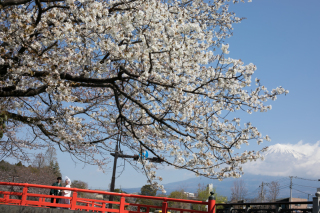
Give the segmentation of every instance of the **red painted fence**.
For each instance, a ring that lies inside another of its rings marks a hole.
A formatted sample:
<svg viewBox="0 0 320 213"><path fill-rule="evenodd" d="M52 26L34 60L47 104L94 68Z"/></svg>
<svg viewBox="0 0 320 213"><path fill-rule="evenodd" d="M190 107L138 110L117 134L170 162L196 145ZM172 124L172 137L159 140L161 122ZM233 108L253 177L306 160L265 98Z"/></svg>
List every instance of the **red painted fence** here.
<svg viewBox="0 0 320 213"><path fill-rule="evenodd" d="M171 210L180 212L181 213L185 212L192 213L215 213L215 200L210 200L207 202L191 200L178 199L163 197L158 197L128 194L120 193L116 193L94 190L89 190L74 188L57 187L51 186L33 184L23 183L0 182L0 185L15 186L22 188L22 192L0 191L0 196L3 195L0 199L0 204L13 205L31 206L47 208L54 207L65 208L73 210L82 210L106 213L108 212L125 213L140 213L141 207L144 207L148 213L152 207L152 209L162 210L162 213L166 213ZM72 197L67 197L32 193L28 193L28 188L32 188L36 188L67 190L72 191ZM195 204L208 205L208 212L189 209L171 208L167 206L169 201ZM81 198L77 196L79 192L90 193L95 194L120 196L120 202L94 199ZM128 203L125 200L126 197L145 199L160 200L162 201L162 206L156 206L140 204ZM70 199L70 204L65 204L55 203L56 199ZM108 204L117 204L120 209L110 209ZM137 211L126 210L127 206L137 206ZM48 198L54 198L54 203L45 200ZM30 200L31 196L38 200ZM13 195L19 198L10 198Z"/></svg>

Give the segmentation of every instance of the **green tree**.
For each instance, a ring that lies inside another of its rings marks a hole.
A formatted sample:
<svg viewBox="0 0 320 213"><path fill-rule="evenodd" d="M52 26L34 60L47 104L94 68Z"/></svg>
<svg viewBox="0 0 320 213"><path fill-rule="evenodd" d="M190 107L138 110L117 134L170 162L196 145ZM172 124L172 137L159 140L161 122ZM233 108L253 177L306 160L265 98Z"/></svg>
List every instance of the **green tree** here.
<svg viewBox="0 0 320 213"><path fill-rule="evenodd" d="M71 185L71 188L87 189L88 189L88 185L87 183L80 180L74 180ZM78 196L80 197L84 197L84 194L86 193L82 192L78 192Z"/></svg>
<svg viewBox="0 0 320 213"><path fill-rule="evenodd" d="M147 184L147 185L142 186L140 192L141 190L140 194L142 195L151 196L156 196L157 190L158 189L154 189L151 185ZM137 198L136 203L148 205L156 205L158 204L154 201L156 200L146 199L138 199ZM146 211L146 208L142 207L141 209L142 211ZM150 209L150 211L154 211L154 209Z"/></svg>
<svg viewBox="0 0 320 213"><path fill-rule="evenodd" d="M20 161L16 164L14 165L18 166L23 166L22 162Z"/></svg>
<svg viewBox="0 0 320 213"><path fill-rule="evenodd" d="M152 196L156 196L157 190L158 189L154 189L151 185L144 185L141 189L141 195Z"/></svg>
<svg viewBox="0 0 320 213"><path fill-rule="evenodd" d="M116 193L127 193L121 189L116 188L114 191ZM120 201L120 197L118 196L114 196L114 201L120 202L118 201Z"/></svg>
<svg viewBox="0 0 320 213"><path fill-rule="evenodd" d="M118 188L114 190L114 192L119 193L127 193L121 189L118 189Z"/></svg>
<svg viewBox="0 0 320 213"><path fill-rule="evenodd" d="M207 201L209 196L210 196L209 188L208 187L204 187L199 184L199 187L197 191L197 200L203 201ZM223 196L216 192L216 188L213 188L213 190L216 201L217 204L222 203L226 203L227 201L227 197ZM192 204L192 209L200 211L207 211L207 207L204 205L194 204L193 206ZM224 208L219 206L218 206L217 208Z"/></svg>
<svg viewBox="0 0 320 213"><path fill-rule="evenodd" d="M118 193L127 193L121 189L117 188L113 190L115 191L113 192ZM120 196L114 196L113 201L118 202L120 202ZM115 204L113 204L112 207L114 209L119 209L119 205ZM104 196L104 200L105 199L109 200L109 196ZM127 200L126 201L127 203Z"/></svg>
<svg viewBox="0 0 320 213"><path fill-rule="evenodd" d="M188 198L187 194L185 194L184 190L179 190L171 192L169 196L167 197L171 198L182 199L186 199ZM189 203L173 202L168 202L169 207L178 208L186 209L190 209L190 205Z"/></svg>

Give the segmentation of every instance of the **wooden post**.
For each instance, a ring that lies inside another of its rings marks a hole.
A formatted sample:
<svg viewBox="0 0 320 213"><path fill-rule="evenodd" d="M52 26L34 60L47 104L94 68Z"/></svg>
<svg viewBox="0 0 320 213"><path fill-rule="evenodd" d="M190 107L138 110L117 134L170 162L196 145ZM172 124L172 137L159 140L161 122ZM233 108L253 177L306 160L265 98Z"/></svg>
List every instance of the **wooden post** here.
<svg viewBox="0 0 320 213"><path fill-rule="evenodd" d="M22 194L21 201L20 205L24 205L22 206L26 205L27 195L28 191L28 187L24 186Z"/></svg>
<svg viewBox="0 0 320 213"><path fill-rule="evenodd" d="M120 200L120 204L119 213L125 213L125 207L124 209L125 205L125 197L121 197Z"/></svg>
<svg viewBox="0 0 320 213"><path fill-rule="evenodd" d="M77 197L77 193L75 190L73 193L71 202L70 207L71 210L75 210L76 208Z"/></svg>
<svg viewBox="0 0 320 213"><path fill-rule="evenodd" d="M162 213L167 213L168 204L165 200L162 204Z"/></svg>
<svg viewBox="0 0 320 213"><path fill-rule="evenodd" d="M213 192L211 196L209 196L208 203L208 213L215 213L215 197L213 196Z"/></svg>
<svg viewBox="0 0 320 213"><path fill-rule="evenodd" d="M313 197L313 205L312 212L315 213L319 213L320 211L320 194L318 191L316 194L316 197Z"/></svg>

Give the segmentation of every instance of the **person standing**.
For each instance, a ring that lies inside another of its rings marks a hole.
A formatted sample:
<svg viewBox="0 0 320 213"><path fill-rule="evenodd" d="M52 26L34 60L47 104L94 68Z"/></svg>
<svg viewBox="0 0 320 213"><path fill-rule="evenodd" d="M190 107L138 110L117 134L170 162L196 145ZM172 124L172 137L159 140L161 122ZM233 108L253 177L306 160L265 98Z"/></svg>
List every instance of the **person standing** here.
<svg viewBox="0 0 320 213"><path fill-rule="evenodd" d="M71 191L69 190L62 190L61 195L65 197L71 197ZM70 188L71 188L71 182L70 177L69 179L66 175L65 180L65 187ZM61 199L60 202L62 204L69 204L70 206L70 199Z"/></svg>
<svg viewBox="0 0 320 213"><path fill-rule="evenodd" d="M50 191L50 195L60 196L60 190L56 189L51 189ZM57 182L53 183L52 186L61 187L62 187L61 182L62 178L60 177L58 177L57 180ZM51 203L54 203L54 198L51 198ZM59 199L57 198L55 203L59 203Z"/></svg>

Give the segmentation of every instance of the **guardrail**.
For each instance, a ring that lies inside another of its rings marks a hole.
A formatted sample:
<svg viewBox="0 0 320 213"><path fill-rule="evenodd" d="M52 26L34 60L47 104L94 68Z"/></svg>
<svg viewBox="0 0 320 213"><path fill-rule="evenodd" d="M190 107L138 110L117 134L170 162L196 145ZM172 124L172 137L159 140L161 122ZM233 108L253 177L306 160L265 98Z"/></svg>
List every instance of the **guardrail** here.
<svg viewBox="0 0 320 213"><path fill-rule="evenodd" d="M311 201L296 201L292 202L266 202L244 203L238 203L220 204L216 204L217 207L222 206L220 207L224 207L221 209L217 209L217 213L312 213L313 209L314 208L295 208L294 204L295 205L297 204L306 206L314 203Z"/></svg>
<svg viewBox="0 0 320 213"><path fill-rule="evenodd" d="M3 195L3 198L0 198L0 204L13 205L32 206L46 208L54 207L59 208L64 208L72 210L81 210L105 213L109 212L124 213L140 213L141 207L145 208L147 213L151 209L157 209L162 211L162 213L166 213L170 210L177 211L181 213L185 212L192 213L215 213L215 200L208 200L208 202L169 198L129 194L108 192L96 190L90 190L74 188L59 187L42 185L23 183L0 182L0 185L15 186L19 186L23 192L0 191L0 195ZM56 189L59 190L68 190L73 192L71 197L58 196L33 193L28 193L28 188L32 188ZM200 211L189 209L172 208L167 205L169 201L176 202L205 205L208 205L208 211ZM119 202L115 201L100 200L96 199L82 198L78 197L78 192L90 193L95 194L119 196L120 200ZM157 206L141 204L131 203L126 202L124 198L135 198L157 200L162 201L162 206ZM66 204L56 203L56 199L70 199L70 204ZM137 211L126 210L125 206L137 206ZM110 209L107 204L116 204L120 209ZM54 198L54 203L46 201L46 198ZM31 197L39 199L36 200L30 200ZM9 198L13 195L18 198Z"/></svg>

